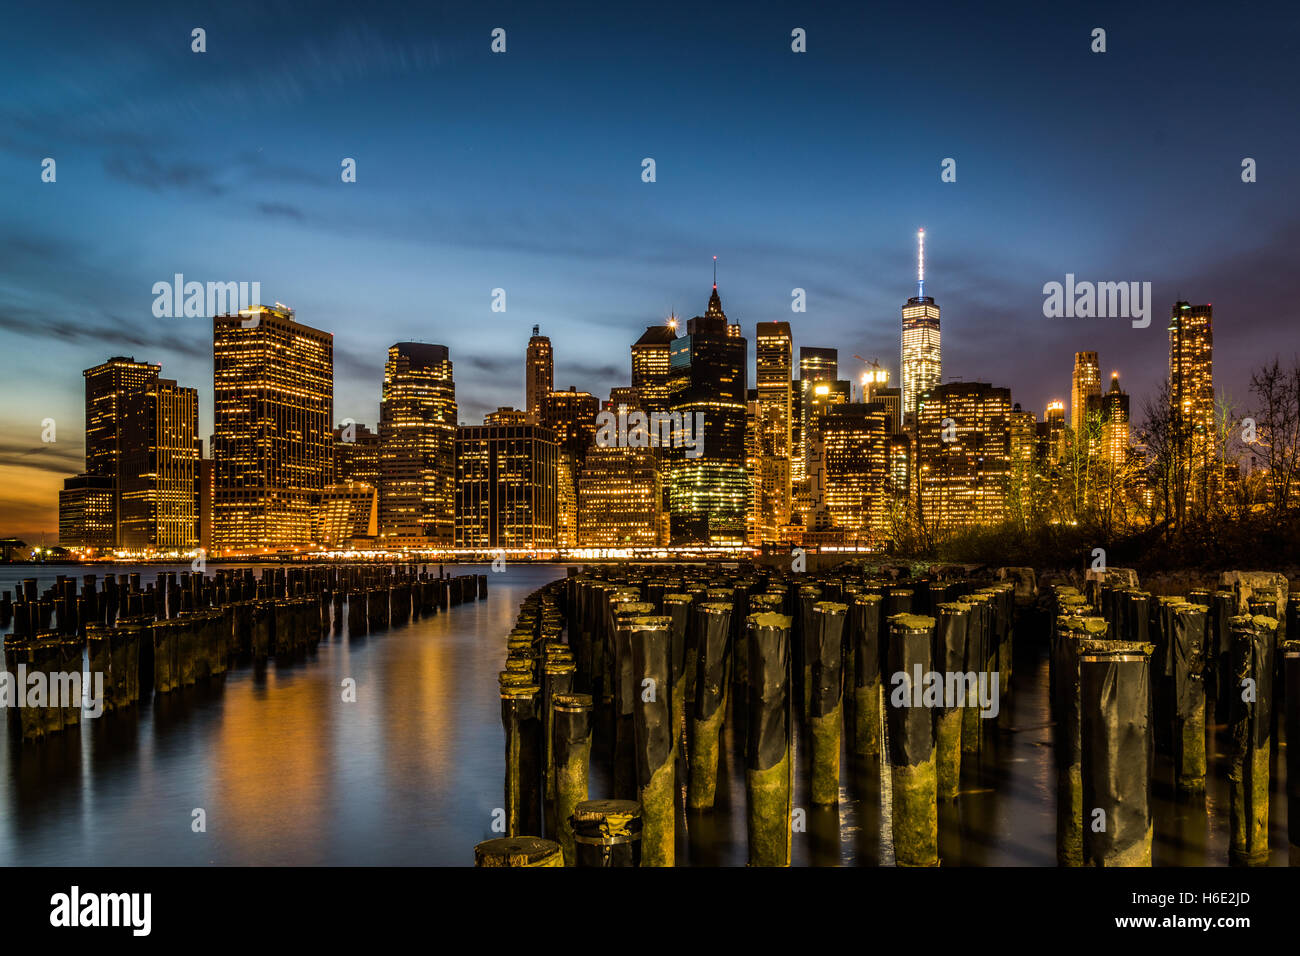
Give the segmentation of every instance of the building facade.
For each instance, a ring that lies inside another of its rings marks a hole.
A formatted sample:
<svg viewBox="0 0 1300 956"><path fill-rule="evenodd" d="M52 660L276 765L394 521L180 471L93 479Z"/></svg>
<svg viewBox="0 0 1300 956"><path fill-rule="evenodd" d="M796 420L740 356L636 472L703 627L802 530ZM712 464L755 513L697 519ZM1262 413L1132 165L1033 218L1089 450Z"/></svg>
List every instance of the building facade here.
<svg viewBox="0 0 1300 956"><path fill-rule="evenodd" d="M278 304L274 307L259 305L214 318L214 487L213 546L220 552L255 553L311 546L321 493L333 481L333 335L297 322L292 309Z"/></svg>
<svg viewBox="0 0 1300 956"><path fill-rule="evenodd" d="M699 455L680 447L669 448L671 533L673 544L743 545L746 533L746 509L749 492L745 453L747 341L729 327L715 284L705 315L690 319L685 335L675 339L671 346L670 410L687 420L703 422Z"/></svg>
<svg viewBox="0 0 1300 956"><path fill-rule="evenodd" d="M549 549L557 546L558 514L557 510L559 447L553 430L530 422L528 412L500 413L489 415L482 426L462 426L456 431L455 546L459 548L490 549Z"/></svg>
<svg viewBox="0 0 1300 956"><path fill-rule="evenodd" d="M1006 519L1011 463L1011 403L1009 390L974 381L939 385L918 397L917 428L919 453L918 472L922 518L927 525L942 532L965 527L997 524Z"/></svg>
<svg viewBox="0 0 1300 956"><path fill-rule="evenodd" d="M454 532L455 439L458 413L452 363L446 346L402 341L389 348L381 395L379 430L379 530L381 541L396 547L444 547L452 544Z"/></svg>

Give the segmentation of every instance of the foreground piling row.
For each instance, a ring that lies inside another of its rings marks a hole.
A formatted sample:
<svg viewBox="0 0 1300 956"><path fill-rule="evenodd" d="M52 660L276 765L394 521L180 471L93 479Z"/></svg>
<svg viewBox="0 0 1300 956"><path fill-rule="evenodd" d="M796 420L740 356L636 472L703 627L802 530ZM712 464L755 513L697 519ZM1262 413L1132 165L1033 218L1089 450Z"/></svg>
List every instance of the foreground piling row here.
<svg viewBox="0 0 1300 956"><path fill-rule="evenodd" d="M578 569L527 598L508 642L502 692L507 734L507 803L539 810L511 814L512 836L553 838L566 865L675 865L687 828L717 804L723 740L735 740L743 758L749 864L789 866L797 800L832 808L841 800L841 753L888 771L888 835L898 866L940 865L939 822L945 805L962 800L964 778L990 755L1015 686L1012 661L1017 641L1045 642L1057 777L1057 859L1065 866L1151 866L1155 836L1151 788L1157 755L1168 759L1181 800L1203 800L1210 761L1207 735L1225 733L1230 798L1230 862L1251 866L1268 862L1269 755L1279 736L1300 740L1300 596L1288 595L1284 576L1257 572L1224 573L1217 590L1192 589L1184 596L1157 596L1139 588L1136 574L1119 569L1089 574L1083 588L1057 584L1039 596L1032 569L934 569L923 577L850 564L811 575L751 567L629 566ZM1300 759L1287 747L1289 834L1300 841ZM546 699L540 689L553 660L570 664L563 697ZM518 693L534 703L535 739L505 707ZM592 767L608 765L609 793L589 793Z"/></svg>
<svg viewBox="0 0 1300 956"><path fill-rule="evenodd" d="M1055 725L1058 774L1058 863L1063 866L1151 866L1154 826L1150 794L1156 754L1169 756L1180 800L1203 800L1209 764L1206 739L1218 724L1227 735L1230 835L1229 863L1264 866L1268 861L1269 754L1279 722L1290 740L1298 696L1287 687L1287 625L1296 630L1300 601L1288 594L1285 576L1266 572L1226 572L1215 591L1193 589L1183 596L1156 596L1140 589L1133 571L1115 569L1091 574L1085 590L1060 585L1051 590L1050 700ZM1288 829L1293 847L1300 841L1300 802L1288 799ZM1288 794L1295 787L1288 748Z"/></svg>
<svg viewBox="0 0 1300 956"><path fill-rule="evenodd" d="M713 811L725 733L743 742L750 864L789 866L798 754L806 755L809 795L814 806L835 807L841 798L843 748L860 760L890 760L893 777L892 818L896 858L901 865L938 865L938 801L956 799L962 762L977 762L993 723L979 714L990 687L1005 697L1017 615L1035 599L1033 583L1017 586L1017 575L968 579L958 572L914 579L852 565L811 576L763 569L653 566L578 570L527 597L507 641L500 686L506 746L505 799L507 838L553 838L566 864L675 866L683 819ZM599 757L608 760L611 787L606 799L589 799L590 767ZM546 695L547 675L564 663L565 694ZM935 667L961 670L947 698Z"/></svg>
<svg viewBox="0 0 1300 956"><path fill-rule="evenodd" d="M83 700L94 690L82 681L103 679L103 711L118 711L221 675L233 666L304 654L332 631L340 634L345 612L354 638L486 596L485 575L445 576L417 566L329 566L297 567L218 569L213 573L159 571L155 582L143 583L141 573L83 575L79 588L76 578L58 574L53 586L39 594L37 578L25 579L15 601L6 590L0 597L0 610L12 632L3 637L5 668L14 675L41 673L48 686L34 706L8 707L11 735L31 743L80 723L81 707L67 704L74 682ZM55 689L66 703L55 706Z"/></svg>

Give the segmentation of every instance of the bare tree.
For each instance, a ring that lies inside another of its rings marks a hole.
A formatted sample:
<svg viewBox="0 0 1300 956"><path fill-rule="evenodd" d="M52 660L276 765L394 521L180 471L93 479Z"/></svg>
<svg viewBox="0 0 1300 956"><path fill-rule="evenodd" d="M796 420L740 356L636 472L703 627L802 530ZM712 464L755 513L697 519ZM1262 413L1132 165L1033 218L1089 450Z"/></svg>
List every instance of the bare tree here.
<svg viewBox="0 0 1300 956"><path fill-rule="evenodd" d="M1291 367L1283 367L1276 356L1271 364L1262 366L1252 374L1251 389L1258 403L1255 419L1255 446L1262 451L1267 472L1265 480L1269 493L1271 514L1276 518L1286 515L1291 509L1295 482L1300 471L1300 360L1293 360Z"/></svg>

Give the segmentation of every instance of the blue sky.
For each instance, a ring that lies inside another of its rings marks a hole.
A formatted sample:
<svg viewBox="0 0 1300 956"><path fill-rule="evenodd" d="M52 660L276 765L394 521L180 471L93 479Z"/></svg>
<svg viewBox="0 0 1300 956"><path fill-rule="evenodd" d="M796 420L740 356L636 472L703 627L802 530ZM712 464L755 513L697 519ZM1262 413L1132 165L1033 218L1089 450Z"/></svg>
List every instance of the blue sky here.
<svg viewBox="0 0 1300 956"><path fill-rule="evenodd" d="M292 304L300 320L336 335L336 415L374 425L386 346L404 339L450 346L463 421L523 400L523 351L533 323L553 338L557 384L605 393L628 379L629 347L647 324L704 311L716 254L722 304L751 340L756 321L791 320L797 345L837 346L847 371L854 353L878 357L897 374L899 307L914 290L914 230L927 228L927 288L943 309L944 377L994 381L1040 415L1046 400L1067 396L1073 351L1094 348L1134 395L1134 417L1167 369L1167 312L1176 298L1215 303L1216 383L1245 404L1251 366L1297 349L1291 288L1296 256L1297 97L1292 67L1300 53L1300 16L1284 5L1011 5L817 4L547 4L271 4L45 5L7 12L0 124L0 393L9 412L0 425L0 534L54 532L59 482L82 467L82 370L118 353L163 364L163 374L199 388L203 436L211 425L211 326L205 319L154 318L152 286L178 272L195 281L260 281L264 298ZM1119 319L1044 319L1042 286L1070 272L1081 280L1153 282L1155 319L1142 331ZM1258 182L1241 183L1242 157L1258 161ZM807 313L790 313L792 288L806 289ZM57 160L57 183L40 182L42 158ZM340 182L342 158L357 160L357 183ZM1090 52L1092 28L1107 29L1107 52ZM193 27L207 30L207 53L190 52ZM58 422L58 441L40 443L41 420ZM940 182L940 161L957 160L957 182ZM793 28L807 30L807 53L790 51ZM506 29L507 53L490 52L494 27ZM492 289L506 289L507 312L490 311ZM657 182L641 182L642 158L655 158Z"/></svg>

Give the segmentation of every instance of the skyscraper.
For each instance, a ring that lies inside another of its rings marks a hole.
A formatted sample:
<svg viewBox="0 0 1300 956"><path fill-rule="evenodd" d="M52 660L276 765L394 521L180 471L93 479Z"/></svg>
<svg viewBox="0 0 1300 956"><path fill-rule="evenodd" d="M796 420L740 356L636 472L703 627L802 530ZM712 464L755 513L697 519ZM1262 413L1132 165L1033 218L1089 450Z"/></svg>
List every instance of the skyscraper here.
<svg viewBox="0 0 1300 956"><path fill-rule="evenodd" d="M831 407L814 425L820 438L822 467L824 472L824 502L834 527L844 530L848 538L860 544L882 544L887 534L889 458L889 437L886 407L878 403L842 403Z"/></svg>
<svg viewBox="0 0 1300 956"><path fill-rule="evenodd" d="M224 551L272 550L311 545L321 491L333 480L333 336L295 321L293 310L277 303L274 307L259 305L214 318L214 548Z"/></svg>
<svg viewBox="0 0 1300 956"><path fill-rule="evenodd" d="M792 472L794 484L801 484L806 478L810 434L808 430L810 416L814 406L814 391L818 383L834 383L838 376L838 350L833 348L801 347L799 351L799 438Z"/></svg>
<svg viewBox="0 0 1300 956"><path fill-rule="evenodd" d="M455 546L462 548L491 549L550 549L557 544L557 472L559 451L553 430L531 422L528 413L505 410L486 416L484 425L459 427L455 436Z"/></svg>
<svg viewBox="0 0 1300 956"><path fill-rule="evenodd" d="M557 483L557 498L558 546L573 547L578 544L578 481L585 458L594 439L600 402L594 394L571 387L566 391L551 391L543 407L542 423L554 431L559 447L559 457Z"/></svg>
<svg viewBox="0 0 1300 956"><path fill-rule="evenodd" d="M959 382L939 385L918 397L917 425L919 449L919 478L923 521L935 529L946 530L967 526L995 524L1005 519L1011 467L1011 403L1009 390L977 382Z"/></svg>
<svg viewBox="0 0 1300 956"><path fill-rule="evenodd" d="M123 413L120 430L120 547L133 550L189 550L199 545L197 474L200 447L198 437L198 398L196 389L178 386L174 380L154 379L147 385L127 393L120 402Z"/></svg>
<svg viewBox="0 0 1300 956"><path fill-rule="evenodd" d="M447 346L400 341L389 348L381 396L379 430L380 441L379 532L385 544L400 546L450 545L453 539L454 513L455 440L457 421L457 408L452 364Z"/></svg>
<svg viewBox="0 0 1300 956"><path fill-rule="evenodd" d="M1090 400L1090 408L1097 417L1100 425L1100 447L1098 451L1104 461L1113 467L1118 467L1124 464L1128 456L1130 431L1130 406L1128 394L1120 389L1118 371L1112 373L1109 390Z"/></svg>
<svg viewBox="0 0 1300 956"><path fill-rule="evenodd" d="M1045 408L1044 421L1038 424L1045 446L1045 455L1048 462L1053 465L1059 464L1064 457L1066 444L1065 403L1060 400L1052 400Z"/></svg>
<svg viewBox="0 0 1300 956"><path fill-rule="evenodd" d="M380 483L380 452L379 435L360 422L337 426L334 431L335 482L340 483L350 481L366 483L377 489Z"/></svg>
<svg viewBox="0 0 1300 956"><path fill-rule="evenodd" d="M918 291L902 308L901 365L902 409L905 422L915 415L919 396L941 382L940 310L933 298L924 295L924 229L918 231Z"/></svg>
<svg viewBox="0 0 1300 956"><path fill-rule="evenodd" d="M1090 399L1101 396L1100 370L1098 353L1094 351L1079 351L1075 353L1071 390L1071 427L1075 434L1081 436L1084 430Z"/></svg>
<svg viewBox="0 0 1300 956"><path fill-rule="evenodd" d="M761 542L776 542L781 525L788 523L791 509L792 475L791 467L793 398L793 346L789 322L758 322L756 334L756 372L757 398L756 445L758 506L757 535Z"/></svg>
<svg viewBox="0 0 1300 956"><path fill-rule="evenodd" d="M632 364L631 385L637 389L643 409L648 412L668 411L669 401L670 350L673 341L677 336L677 319L673 316L666 325L647 326L645 333L631 346L631 360Z"/></svg>
<svg viewBox="0 0 1300 956"><path fill-rule="evenodd" d="M553 352L549 337L540 335L539 326L535 325L526 350L526 404L525 409L534 423L541 423L544 412L544 404L554 388L553 361Z"/></svg>
<svg viewBox="0 0 1300 956"><path fill-rule="evenodd" d="M78 542L84 546L121 547L120 523L121 513L121 443L124 436L124 403L128 395L157 381L161 366L119 356L83 372L85 383L85 475L109 480L110 495L108 519L111 530L106 538L100 538L103 527L97 520L87 527L97 540ZM77 490L102 499L103 481L77 482ZM103 514L103 501L90 502L90 514ZM79 499L80 495L74 495L69 500Z"/></svg>
<svg viewBox="0 0 1300 956"><path fill-rule="evenodd" d="M1214 433L1215 407L1212 367L1213 341L1211 304L1196 305L1181 300L1173 306L1169 328L1170 338L1170 367L1169 388L1171 401L1186 428L1203 442Z"/></svg>
<svg viewBox="0 0 1300 956"><path fill-rule="evenodd" d="M593 446L588 452L578 484L578 543L583 547L653 546L659 544L660 512L662 498L660 471L653 449L648 447L607 447Z"/></svg>
<svg viewBox="0 0 1300 956"><path fill-rule="evenodd" d="M695 423L697 413L703 414L703 432L694 436L703 443L700 454L677 447L669 449L670 471L671 536L674 544L743 544L745 536L748 487L745 458L747 340L730 332L715 282L706 313L688 321L686 334L674 340L670 349L670 410Z"/></svg>

